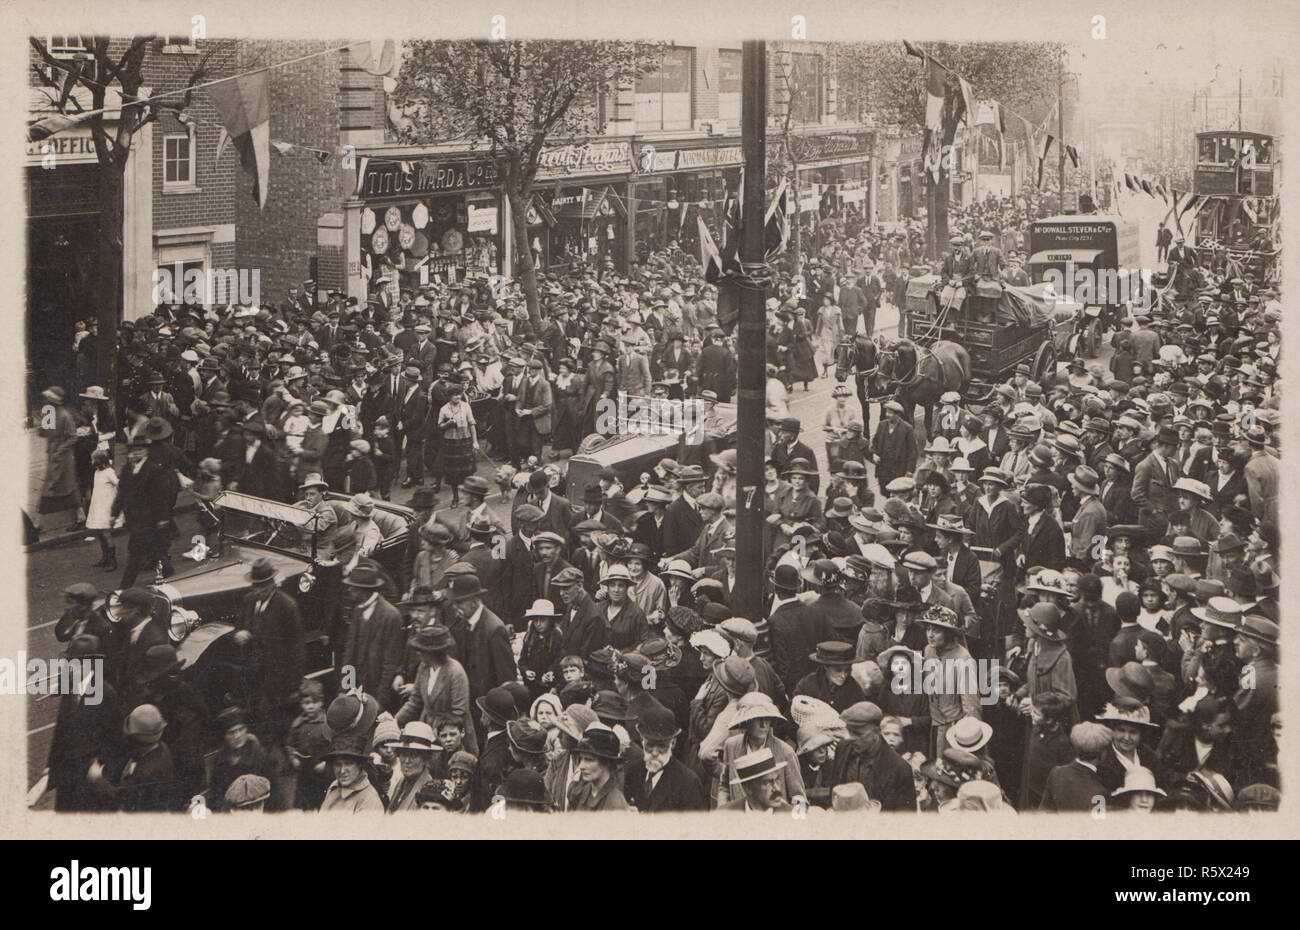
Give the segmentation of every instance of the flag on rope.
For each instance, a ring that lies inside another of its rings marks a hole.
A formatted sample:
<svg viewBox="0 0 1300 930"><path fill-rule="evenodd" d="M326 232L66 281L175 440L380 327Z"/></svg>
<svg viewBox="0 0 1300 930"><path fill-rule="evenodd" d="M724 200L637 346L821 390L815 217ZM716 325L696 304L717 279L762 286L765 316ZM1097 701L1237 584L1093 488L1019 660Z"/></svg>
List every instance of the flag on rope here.
<svg viewBox="0 0 1300 930"><path fill-rule="evenodd" d="M39 142L59 132L78 126L89 117L77 114L70 115L56 114L37 121L28 127L27 142Z"/></svg>
<svg viewBox="0 0 1300 930"><path fill-rule="evenodd" d="M775 261L786 251L789 235L789 192L786 178L782 177L777 189L766 209L764 220L764 232L765 260L769 262Z"/></svg>
<svg viewBox="0 0 1300 930"><path fill-rule="evenodd" d="M208 91L221 118L223 131L218 144L217 158L219 162L227 140L233 143L240 157L241 166L254 178L253 196L264 209L269 188L269 96L266 70L238 76L209 85Z"/></svg>
<svg viewBox="0 0 1300 930"><path fill-rule="evenodd" d="M1129 191L1135 193L1139 191L1140 189L1134 176L1128 172L1125 172L1124 177L1124 182Z"/></svg>
<svg viewBox="0 0 1300 930"><path fill-rule="evenodd" d="M396 78L400 67L401 61L395 41L375 39L353 43L349 49L356 64L372 75Z"/></svg>
<svg viewBox="0 0 1300 930"><path fill-rule="evenodd" d="M296 147L293 143L284 141L272 140L269 144L281 155L286 155Z"/></svg>
<svg viewBox="0 0 1300 930"><path fill-rule="evenodd" d="M1149 180L1144 178L1139 178L1138 180L1141 188L1147 195L1154 197L1155 195L1152 186Z"/></svg>
<svg viewBox="0 0 1300 930"><path fill-rule="evenodd" d="M959 85L961 93L962 113L962 117L966 122L968 126L972 125L971 121L976 118L976 113L974 97L972 89L968 81L963 77L959 77Z"/></svg>
<svg viewBox="0 0 1300 930"><path fill-rule="evenodd" d="M1037 151L1037 186L1042 187L1043 175L1047 157L1052 145L1054 138L1050 133L1044 132L1039 144Z"/></svg>
<svg viewBox="0 0 1300 930"><path fill-rule="evenodd" d="M697 215L701 260L705 280L711 284L718 284L724 276L723 260L718 247L702 215Z"/></svg>
<svg viewBox="0 0 1300 930"><path fill-rule="evenodd" d="M939 178L941 154L939 150L942 138L944 106L946 87L945 75L942 68L932 59L925 57L926 77L926 113L922 155L923 165L937 184Z"/></svg>
<svg viewBox="0 0 1300 930"><path fill-rule="evenodd" d="M904 38L903 43L907 54L921 59L926 61L926 55L920 48L913 43L905 39Z"/></svg>
<svg viewBox="0 0 1300 930"><path fill-rule="evenodd" d="M977 127L986 125L993 127L997 149L999 170L1005 170L1005 134L1006 130L1005 119L1000 103L996 101L981 101L978 105L975 123Z"/></svg>
<svg viewBox="0 0 1300 930"><path fill-rule="evenodd" d="M1079 156L1077 148L1072 145L1065 145L1065 153L1071 161L1072 165L1076 170L1079 166Z"/></svg>

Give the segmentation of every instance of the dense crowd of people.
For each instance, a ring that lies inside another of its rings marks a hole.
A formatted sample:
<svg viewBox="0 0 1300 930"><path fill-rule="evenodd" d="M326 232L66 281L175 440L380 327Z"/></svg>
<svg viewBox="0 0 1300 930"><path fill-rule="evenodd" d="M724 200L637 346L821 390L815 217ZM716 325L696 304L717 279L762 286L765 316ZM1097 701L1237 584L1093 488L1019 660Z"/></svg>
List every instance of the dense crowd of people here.
<svg viewBox="0 0 1300 930"><path fill-rule="evenodd" d="M954 393L933 436L886 398L876 428L845 382L816 421L791 415L790 402L832 371L845 336L876 335L879 308L903 305L910 276L959 268L952 255L927 263L919 224L831 230L807 262L785 267L769 304L764 577L737 578L734 539L737 463L723 411L737 389L733 318L693 259L673 247L620 276L611 265L542 278L539 328L516 292L497 299L487 285L412 287L395 304L381 279L365 304L333 294L320 309L296 288L282 304L242 308L163 307L122 327L116 391L91 384L51 388L45 511L80 507L102 546L99 567L117 572L112 530L124 522L129 541L111 617L98 606L99 584L73 585L57 633L71 657L102 657L110 693L100 705L65 695L49 760L61 810L181 810L199 800L214 810L485 811L496 805L538 810L1096 811L1276 809L1277 771L1279 302L1271 285L1203 269L1198 288L1118 321L1108 365L1079 358L1039 381L1022 365L979 406ZM142 586L171 575L176 503L182 489L209 504L228 489L316 512L317 557L343 562L348 598L332 649L346 686L306 674L301 606L270 558L254 562L232 635L248 654L253 684L224 707L206 706ZM598 440L599 402L622 394L702 401L707 426L640 479L609 467L585 488L570 487L563 459ZM991 274L1026 284L1020 230L1034 206L1005 199L953 214L954 247L999 251ZM372 559L379 541L407 529L411 557L395 570ZM733 616L732 593L748 583L764 586L763 617ZM400 528L375 504L410 488L415 517ZM824 454L799 437L824 428ZM968 669L980 687L952 687Z"/></svg>

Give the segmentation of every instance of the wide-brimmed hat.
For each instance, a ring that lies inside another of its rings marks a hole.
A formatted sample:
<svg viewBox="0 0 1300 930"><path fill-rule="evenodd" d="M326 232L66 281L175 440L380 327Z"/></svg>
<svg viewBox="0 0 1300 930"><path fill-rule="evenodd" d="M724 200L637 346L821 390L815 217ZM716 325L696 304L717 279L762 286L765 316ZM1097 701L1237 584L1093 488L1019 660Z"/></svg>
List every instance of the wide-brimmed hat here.
<svg viewBox="0 0 1300 930"><path fill-rule="evenodd" d="M173 429L170 423L165 419L161 417L152 417L145 424L140 434L150 441L156 441L166 439L173 435Z"/></svg>
<svg viewBox="0 0 1300 930"><path fill-rule="evenodd" d="M825 641L817 644L815 652L808 657L815 664L831 667L851 667L854 662L855 651L851 644L837 641Z"/></svg>
<svg viewBox="0 0 1300 930"><path fill-rule="evenodd" d="M103 387L97 385L87 386L86 390L79 395L82 398L96 400L107 400L108 398Z"/></svg>
<svg viewBox="0 0 1300 930"><path fill-rule="evenodd" d="M1191 612L1199 620L1206 623L1235 631L1240 628L1245 606L1232 598L1221 596L1216 596L1209 598L1204 607L1192 607Z"/></svg>
<svg viewBox="0 0 1300 930"><path fill-rule="evenodd" d="M385 582L376 567L364 564L359 564L343 579L343 583L348 586L371 590L382 588Z"/></svg>
<svg viewBox="0 0 1300 930"><path fill-rule="evenodd" d="M871 813L879 812L882 807L882 801L869 798L865 786L858 780L834 786L831 791L831 811L836 812L854 812L863 811Z"/></svg>
<svg viewBox="0 0 1300 930"><path fill-rule="evenodd" d="M1106 704L1102 711L1095 718L1096 722L1103 723L1119 723L1130 724L1147 728L1153 730L1161 730L1160 725L1152 722L1149 708L1136 698L1126 697L1118 697L1112 702Z"/></svg>
<svg viewBox="0 0 1300 930"><path fill-rule="evenodd" d="M329 488L328 484L319 473L309 473L299 485L299 489L302 490L315 487L325 489Z"/></svg>
<svg viewBox="0 0 1300 930"><path fill-rule="evenodd" d="M343 733L333 738L329 750L323 757L326 761L338 758L348 758L363 762L369 758L369 749L365 733Z"/></svg>
<svg viewBox="0 0 1300 930"><path fill-rule="evenodd" d="M1148 792L1162 797L1166 797L1166 792L1157 785L1154 774L1148 769L1142 766L1138 766L1125 771L1123 785L1110 793L1115 797L1137 792Z"/></svg>
<svg viewBox="0 0 1300 930"><path fill-rule="evenodd" d="M780 771L786 767L786 762L776 760L770 748L764 747L739 757L734 762L736 777L731 780L731 785L739 785Z"/></svg>
<svg viewBox="0 0 1300 930"><path fill-rule="evenodd" d="M1154 682L1149 671L1137 661L1130 661L1119 667L1113 667L1105 669L1105 677L1109 686L1117 696L1133 698L1145 704L1149 700L1154 690Z"/></svg>
<svg viewBox="0 0 1300 930"><path fill-rule="evenodd" d="M944 533L955 534L966 536L973 536L974 532L965 526L960 516L949 514L938 514L934 524L926 524L927 527Z"/></svg>
<svg viewBox="0 0 1300 930"><path fill-rule="evenodd" d="M1275 645L1279 642L1280 628L1278 623L1266 617L1255 614L1251 614L1244 617L1238 630L1238 635L1268 645Z"/></svg>
<svg viewBox="0 0 1300 930"><path fill-rule="evenodd" d="M736 706L736 714L729 727L734 729L754 720L766 719L784 722L786 718L781 713L768 695L761 691L747 693L740 697Z"/></svg>
<svg viewBox="0 0 1300 930"><path fill-rule="evenodd" d="M443 751L443 747L439 744L432 726L422 720L415 720L407 723L401 730L401 742L392 748L398 751L411 751L427 753L432 755Z"/></svg>
<svg viewBox="0 0 1300 930"><path fill-rule="evenodd" d="M946 732L945 737L949 747L975 753L985 747L991 739L993 734L993 729L992 725L974 716L965 716L949 726Z"/></svg>
<svg viewBox="0 0 1300 930"><path fill-rule="evenodd" d="M250 582L255 584L274 579L276 576L276 570L274 564L269 558L261 557L254 561L246 577Z"/></svg>
<svg viewBox="0 0 1300 930"><path fill-rule="evenodd" d="M577 754L585 754L612 761L619 761L622 755L622 747L618 736L613 729L598 721L589 724L584 730L575 750Z"/></svg>
<svg viewBox="0 0 1300 930"><path fill-rule="evenodd" d="M790 461L781 473L782 477L793 475L802 475L808 477L818 477L818 472L812 468L808 460L801 458L795 458Z"/></svg>
<svg viewBox="0 0 1300 930"><path fill-rule="evenodd" d="M408 647L418 652L444 652L455 647L455 640L449 628L441 623L434 623L423 627L408 639Z"/></svg>
<svg viewBox="0 0 1300 930"><path fill-rule="evenodd" d="M1091 494L1097 494L1100 490L1100 479L1096 471L1086 465L1080 465L1071 473L1067 475L1068 481L1074 488L1082 493Z"/></svg>
<svg viewBox="0 0 1300 930"><path fill-rule="evenodd" d="M927 607L924 613L917 617L915 622L941 629L945 629L958 634L964 634L965 630L960 626L957 614L952 609L942 605L932 604Z"/></svg>
<svg viewBox="0 0 1300 930"><path fill-rule="evenodd" d="M1011 480L1005 471L999 468L991 467L986 467L976 482L981 484L987 482L996 483L1005 488L1010 486Z"/></svg>
<svg viewBox="0 0 1300 930"><path fill-rule="evenodd" d="M508 742L519 752L536 756L543 754L546 750L546 729L538 722L530 718L507 721L506 727Z"/></svg>
<svg viewBox="0 0 1300 930"><path fill-rule="evenodd" d="M357 733L367 737L379 713L379 706L376 698L357 690L337 695L330 704L326 712L326 723L332 734Z"/></svg>

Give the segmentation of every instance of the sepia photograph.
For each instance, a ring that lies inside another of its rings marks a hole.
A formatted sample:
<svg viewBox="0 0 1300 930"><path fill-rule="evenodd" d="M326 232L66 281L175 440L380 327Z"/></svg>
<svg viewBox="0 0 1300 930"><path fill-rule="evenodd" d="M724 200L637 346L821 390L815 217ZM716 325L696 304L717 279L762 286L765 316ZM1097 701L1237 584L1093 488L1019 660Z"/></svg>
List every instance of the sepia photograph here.
<svg viewBox="0 0 1300 930"><path fill-rule="evenodd" d="M1285 835L1280 681L1285 422L1283 405L1285 69L1293 16L1246 3L1235 30L1190 27L1174 9L1073 11L1000 30L968 3L937 19L893 4L874 22L869 5L745 10L725 0L697 22L608 6L532 4L524 19L483 6L456 20L403 9L393 24L337 4L266 26L211 8L134 8L120 22L29 4L11 21L9 132L25 132L26 158L7 180L23 238L4 281L26 310L5 344L15 510L10 648L0 658L11 714L9 821L101 836L439 837L564 836L983 837Z"/></svg>

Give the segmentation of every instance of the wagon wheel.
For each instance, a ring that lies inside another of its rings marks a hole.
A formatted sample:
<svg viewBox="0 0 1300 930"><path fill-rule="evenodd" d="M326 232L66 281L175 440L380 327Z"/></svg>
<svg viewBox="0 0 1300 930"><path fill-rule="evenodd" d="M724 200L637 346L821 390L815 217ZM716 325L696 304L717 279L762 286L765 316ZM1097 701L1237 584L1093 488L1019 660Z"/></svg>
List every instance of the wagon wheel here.
<svg viewBox="0 0 1300 930"><path fill-rule="evenodd" d="M1054 375L1056 370L1056 353L1054 345L1049 341L1040 346L1032 365L1033 379L1039 381Z"/></svg>

